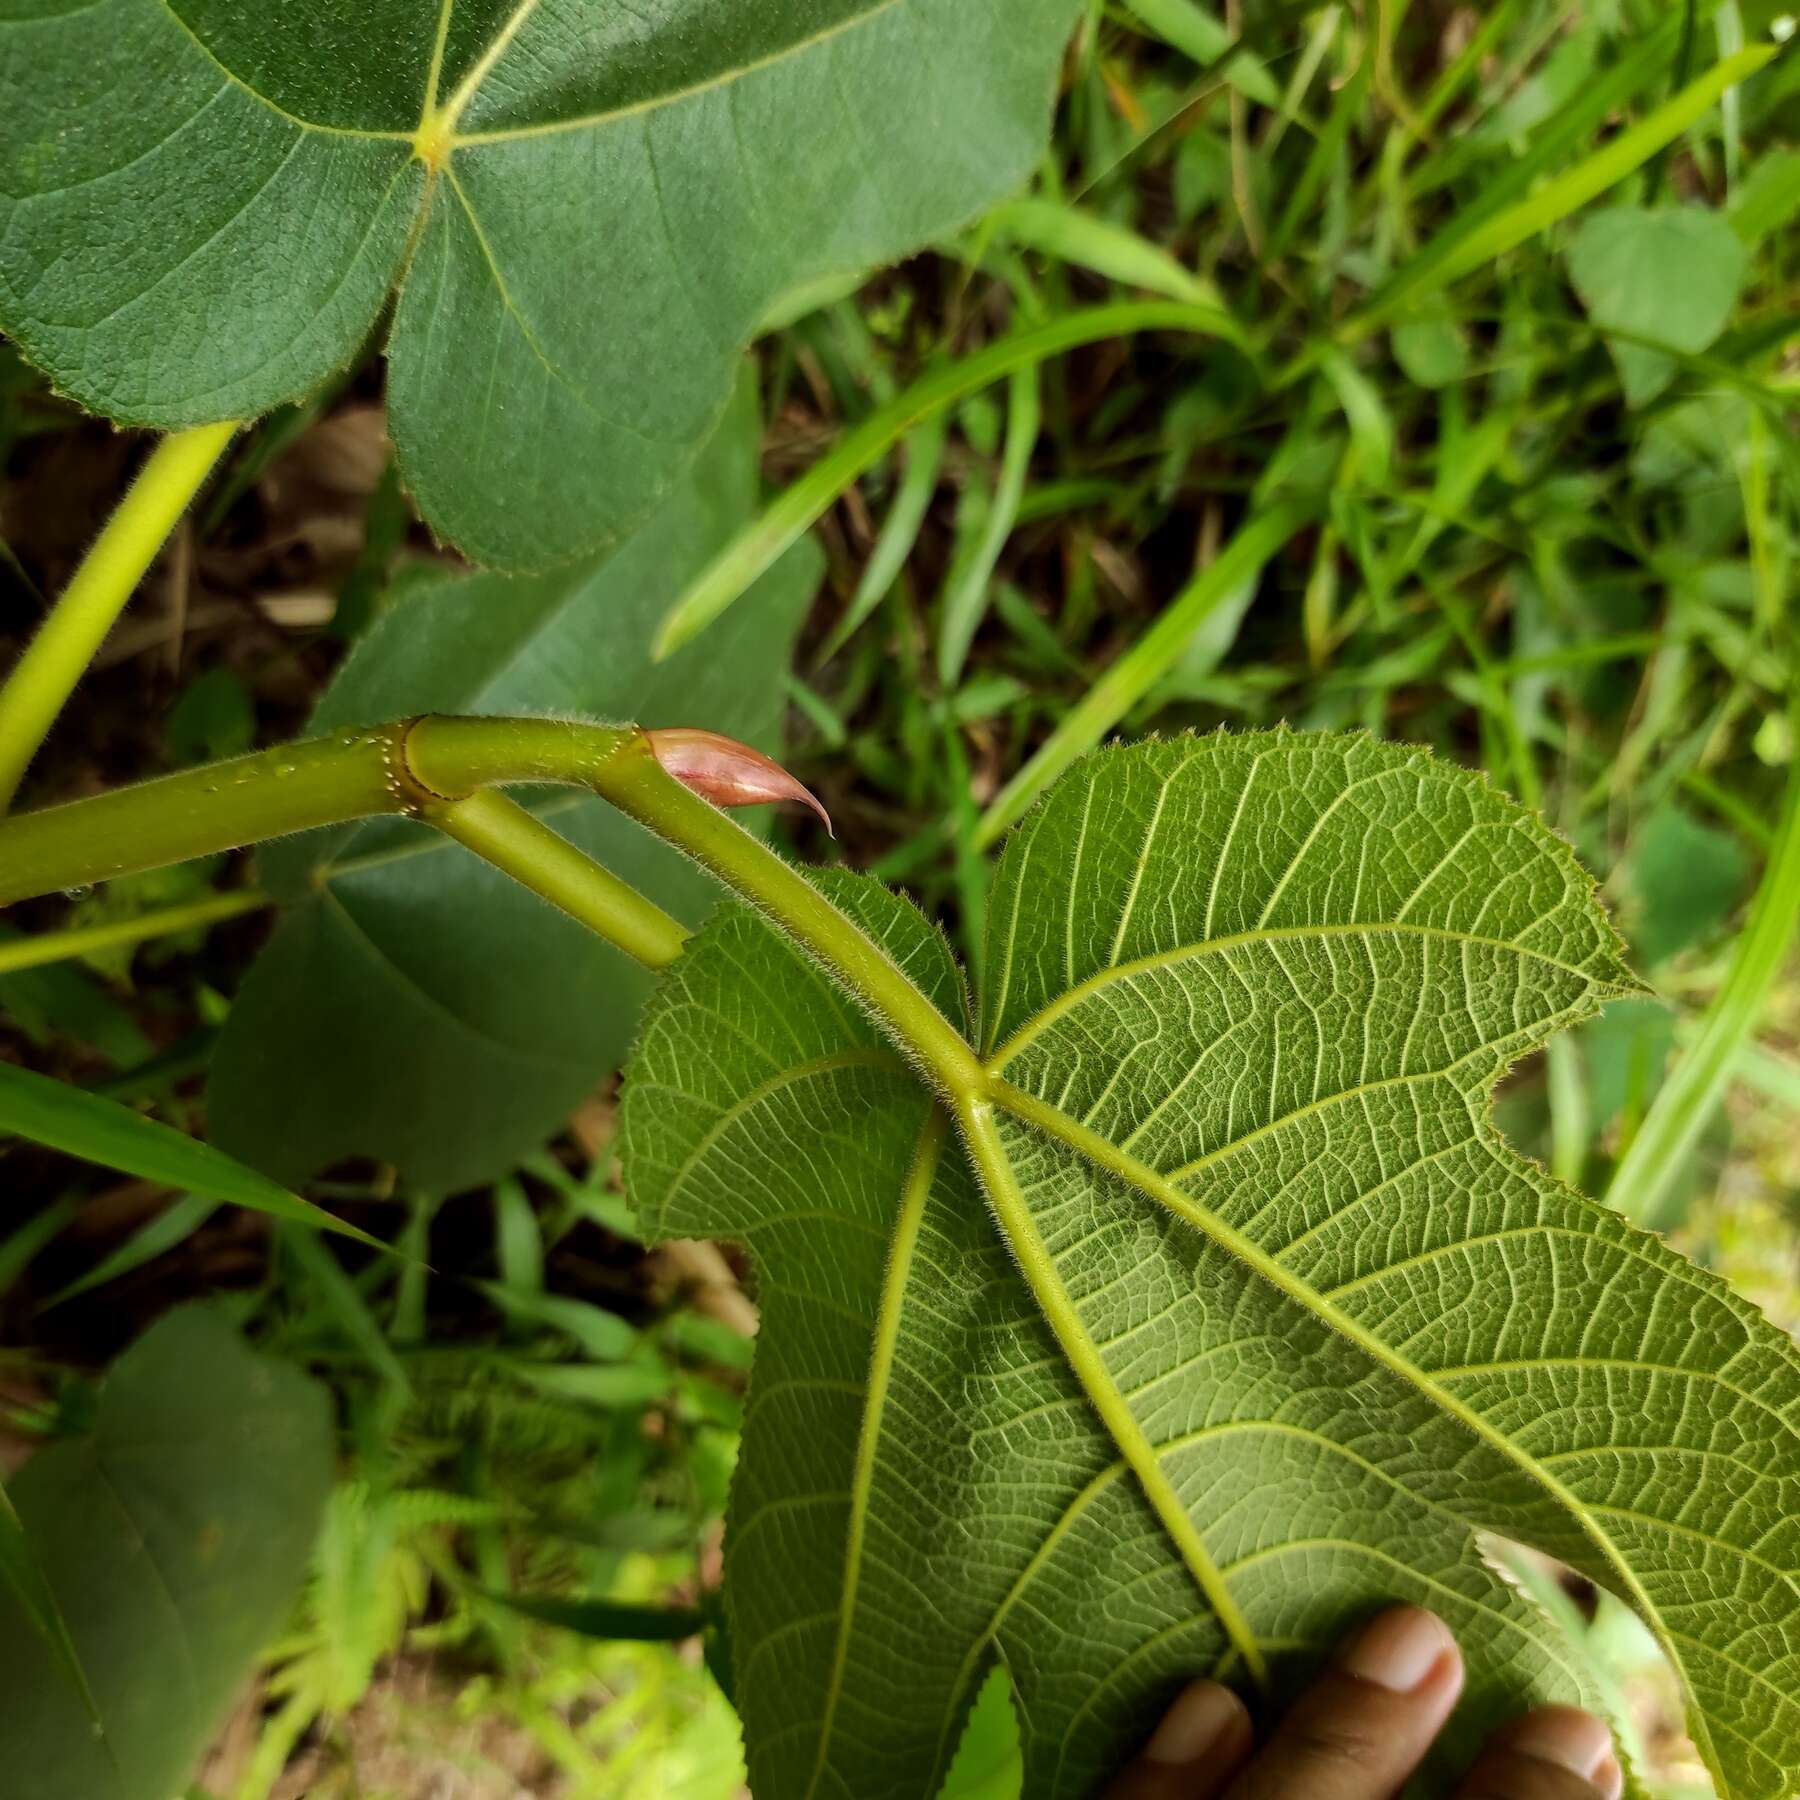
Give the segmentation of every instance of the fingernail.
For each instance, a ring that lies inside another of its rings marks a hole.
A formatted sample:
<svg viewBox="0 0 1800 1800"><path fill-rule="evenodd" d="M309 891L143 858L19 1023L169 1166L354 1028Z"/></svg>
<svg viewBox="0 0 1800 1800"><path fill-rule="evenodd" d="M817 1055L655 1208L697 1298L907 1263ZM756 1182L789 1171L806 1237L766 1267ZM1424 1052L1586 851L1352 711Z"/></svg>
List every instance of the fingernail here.
<svg viewBox="0 0 1800 1800"><path fill-rule="evenodd" d="M1509 1734L1511 1748L1522 1754L1549 1763L1591 1781L1614 1800L1623 1781L1613 1755L1610 1729L1598 1717L1570 1708L1552 1707L1527 1715Z"/></svg>
<svg viewBox="0 0 1800 1800"><path fill-rule="evenodd" d="M1436 1616L1419 1608L1401 1607L1385 1612L1365 1627L1342 1658L1342 1666L1353 1675L1394 1692L1407 1693L1419 1687L1447 1653L1455 1652L1454 1638Z"/></svg>
<svg viewBox="0 0 1800 1800"><path fill-rule="evenodd" d="M1181 1768L1201 1762L1217 1750L1236 1727L1243 1708L1229 1690L1213 1682L1197 1682L1185 1690L1172 1705L1144 1750L1144 1761Z"/></svg>

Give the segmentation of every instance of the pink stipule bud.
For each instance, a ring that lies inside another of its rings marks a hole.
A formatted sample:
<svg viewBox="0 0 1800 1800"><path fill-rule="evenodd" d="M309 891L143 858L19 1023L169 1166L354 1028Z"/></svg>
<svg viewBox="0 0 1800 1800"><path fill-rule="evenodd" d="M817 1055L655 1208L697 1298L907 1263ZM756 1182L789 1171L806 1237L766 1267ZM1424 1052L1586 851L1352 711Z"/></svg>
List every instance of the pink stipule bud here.
<svg viewBox="0 0 1800 1800"><path fill-rule="evenodd" d="M644 735L661 767L699 796L723 808L774 802L795 802L809 807L831 835L835 836L829 815L815 796L789 772L759 751L721 734L699 729L672 728L644 731Z"/></svg>

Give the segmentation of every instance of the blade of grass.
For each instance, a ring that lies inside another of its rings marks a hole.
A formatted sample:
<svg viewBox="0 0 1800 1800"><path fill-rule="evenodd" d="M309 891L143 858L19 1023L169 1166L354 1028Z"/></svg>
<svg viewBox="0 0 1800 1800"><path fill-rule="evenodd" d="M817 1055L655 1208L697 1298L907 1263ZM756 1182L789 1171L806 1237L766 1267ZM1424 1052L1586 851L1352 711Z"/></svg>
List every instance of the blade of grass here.
<svg viewBox="0 0 1800 1800"><path fill-rule="evenodd" d="M1789 225L1800 210L1800 149L1787 148L1766 152L1757 162L1752 178L1735 193L1727 214L1728 224L1748 247L1755 248L1772 234Z"/></svg>
<svg viewBox="0 0 1800 1800"><path fill-rule="evenodd" d="M987 215L982 224L1001 240L1086 269L1121 284L1190 304L1217 306L1223 305L1215 285L1190 271L1166 250L1130 229L1063 202L1034 196L1003 203Z"/></svg>
<svg viewBox="0 0 1800 1800"><path fill-rule="evenodd" d="M1024 595L1010 583L1000 583L995 594L995 610L1024 651L1043 668L1074 676L1085 685L1091 678L1091 671L1069 650L1055 630L1038 614Z"/></svg>
<svg viewBox="0 0 1800 1800"><path fill-rule="evenodd" d="M1358 475L1368 486L1381 487L1388 483L1394 460L1395 432L1392 418L1376 386L1362 373L1343 350L1330 346L1321 352L1321 369L1335 393L1346 420L1358 457Z"/></svg>
<svg viewBox="0 0 1800 1800"><path fill-rule="evenodd" d="M842 749L848 740L847 728L839 711L826 698L797 675L790 674L783 683L789 700L807 719L827 747L834 750Z"/></svg>
<svg viewBox="0 0 1800 1800"><path fill-rule="evenodd" d="M1608 120L1639 99L1653 94L1676 55L1681 22L1672 9L1605 70L1598 71L1531 132L1522 153L1496 168L1480 194L1454 223L1456 229L1471 229L1519 197L1547 173L1565 164L1575 149ZM1482 152L1479 143L1465 131L1428 157L1410 177L1414 198L1424 198L1462 176ZM1530 63L1545 46L1528 33L1515 42L1509 54ZM1526 79L1523 65L1488 85L1496 95L1510 91L1515 81ZM1553 21L1544 43L1556 37Z"/></svg>
<svg viewBox="0 0 1800 1800"><path fill-rule="evenodd" d="M345 1338L389 1385L392 1392L403 1399L412 1396L412 1385L399 1359L358 1290L313 1227L291 1225L281 1231L281 1244L317 1295L322 1309L337 1323Z"/></svg>
<svg viewBox="0 0 1800 1800"><path fill-rule="evenodd" d="M44 1206L0 1241L0 1296L4 1294L47 1243L53 1239L74 1216L76 1208L72 1199L64 1195Z"/></svg>
<svg viewBox="0 0 1800 1800"><path fill-rule="evenodd" d="M103 924L24 936L0 944L0 976L181 932L202 928L269 907L274 901L259 890L249 887Z"/></svg>
<svg viewBox="0 0 1800 1800"><path fill-rule="evenodd" d="M1318 515L1311 503L1282 503L1270 507L1245 524L1215 560L1175 597L1143 637L1106 670L984 812L977 842L983 848L993 845L1058 775L1099 742L1174 663L1201 623L1245 582L1253 581L1295 534Z"/></svg>
<svg viewBox="0 0 1800 1800"><path fill-rule="evenodd" d="M1701 771L1691 770L1681 774L1679 786L1700 800L1724 821L1738 831L1767 856L1774 848L1775 834L1768 824L1739 796L1725 788ZM1654 649L1657 640L1653 639L1645 648Z"/></svg>
<svg viewBox="0 0 1800 1800"><path fill-rule="evenodd" d="M967 756L951 709L946 707L942 727L948 773L948 807L953 835L953 863L958 906L960 947L976 994L984 992L986 921L990 866L977 841L980 823Z"/></svg>
<svg viewBox="0 0 1800 1800"><path fill-rule="evenodd" d="M1202 68L1208 70L1231 54L1237 42L1226 24L1192 0L1125 0L1126 9L1154 34L1189 57ZM1240 51L1221 71L1224 80L1255 101L1271 108L1280 106L1281 95L1267 69Z"/></svg>
<svg viewBox="0 0 1800 1800"><path fill-rule="evenodd" d="M1371 81L1372 58L1365 55L1336 97L1326 123L1311 148L1302 172L1266 245L1266 257L1273 263L1285 254L1303 220L1308 217L1323 184L1334 167L1341 167L1345 144L1352 126L1362 116Z"/></svg>
<svg viewBox="0 0 1800 1800"><path fill-rule="evenodd" d="M955 502L951 555L942 590L933 610L937 619L935 662L943 682L943 669L951 669L951 683L975 631L986 596L986 586L969 582L969 571L979 571L984 548L990 538L989 523L995 509L996 497L986 463L968 469Z"/></svg>
<svg viewBox="0 0 1800 1800"><path fill-rule="evenodd" d="M1082 309L1014 333L961 360L933 370L894 401L873 413L776 499L718 555L680 597L663 620L653 648L657 660L665 659L716 619L871 466L908 432L974 393L1020 370L1087 343L1154 330L1184 332L1241 343L1243 334L1227 314L1212 308L1146 300Z"/></svg>
<svg viewBox="0 0 1800 1800"><path fill-rule="evenodd" d="M1591 1131L1591 1121L1584 1065L1575 1038L1564 1033L1545 1046L1546 1070L1552 1134L1551 1172L1570 1186L1580 1187Z"/></svg>
<svg viewBox="0 0 1800 1800"><path fill-rule="evenodd" d="M1768 1099L1800 1115L1800 1066L1776 1053L1755 1044L1747 1044L1740 1054L1733 1073Z"/></svg>
<svg viewBox="0 0 1800 1800"><path fill-rule="evenodd" d="M510 1176L498 1183L494 1189L496 1253L502 1287L514 1292L541 1293L544 1288L544 1247L539 1223L523 1185L516 1176Z"/></svg>
<svg viewBox="0 0 1800 1800"><path fill-rule="evenodd" d="M471 1589L486 1600L522 1616L566 1630L586 1638L608 1641L674 1642L697 1636L708 1624L708 1614L699 1608L664 1607L607 1600L584 1600L513 1594L490 1589Z"/></svg>
<svg viewBox="0 0 1800 1800"><path fill-rule="evenodd" d="M1279 114L1257 147L1258 158L1266 163L1273 157L1289 125L1297 119L1304 98L1343 24L1344 7L1335 3L1325 7L1318 15L1304 49L1295 63L1282 95Z"/></svg>
<svg viewBox="0 0 1800 1800"><path fill-rule="evenodd" d="M194 427L163 439L154 450L0 689L0 812L8 807L55 719L182 516L215 467L238 427L236 421Z"/></svg>
<svg viewBox="0 0 1800 1800"><path fill-rule="evenodd" d="M561 1333L575 1340L586 1357L598 1362L613 1362L627 1356L638 1342L640 1333L624 1319L587 1302L560 1295L510 1288L500 1283L476 1279L469 1283L502 1311L521 1322Z"/></svg>
<svg viewBox="0 0 1800 1800"><path fill-rule="evenodd" d="M1440 74L1418 111L1417 124L1428 131L1473 75L1477 73L1512 20L1519 0L1502 0L1501 4L1490 8L1464 48Z"/></svg>
<svg viewBox="0 0 1800 1800"><path fill-rule="evenodd" d="M948 429L948 414L941 412L928 419L904 440L905 469L849 608L827 638L816 659L819 665L832 660L887 596L913 550L937 486Z"/></svg>
<svg viewBox="0 0 1800 1800"><path fill-rule="evenodd" d="M1609 1204L1653 1229L1666 1222L1661 1213L1667 1194L1717 1106L1741 1051L1747 1044L1800 927L1800 761L1791 765L1785 803L1775 842L1724 981L1703 1018L1694 1041L1657 1094L1614 1175L1606 1197Z"/></svg>
<svg viewBox="0 0 1800 1800"><path fill-rule="evenodd" d="M214 1148L112 1101L10 1065L0 1064L0 1130L115 1170L310 1227L332 1230L385 1251L389 1247L283 1188Z"/></svg>
<svg viewBox="0 0 1800 1800"><path fill-rule="evenodd" d="M1728 203L1735 195L1741 179L1742 157L1742 127L1740 98L1735 92L1721 97L1721 116ZM1745 48L1744 24L1737 0L1721 0L1714 16L1715 35L1719 54L1724 58Z"/></svg>
<svg viewBox="0 0 1800 1800"><path fill-rule="evenodd" d="M983 530L970 555L954 570L943 601L937 657L939 680L948 689L959 681L971 642L985 613L995 566L1013 529L1042 422L1041 396L1035 367L1015 372L1009 379L1008 423L1000 477L986 514Z"/></svg>
<svg viewBox="0 0 1800 1800"><path fill-rule="evenodd" d="M182 1194L92 1268L45 1299L39 1311L46 1311L97 1287L122 1277L190 1238L217 1209L218 1201L204 1195Z"/></svg>
<svg viewBox="0 0 1800 1800"><path fill-rule="evenodd" d="M1725 93L1757 72L1778 53L1774 45L1758 45L1723 60L1637 124L1624 131L1575 166L1472 228L1455 224L1412 258L1377 295L1345 321L1339 337L1352 342L1397 316L1405 302L1451 284L1547 229L1634 172L1708 111Z"/></svg>
<svg viewBox="0 0 1800 1800"><path fill-rule="evenodd" d="M416 1192L409 1200L407 1219L398 1241L402 1260L390 1321L392 1340L406 1347L426 1341L429 1270L427 1259L432 1221L441 1202L438 1197Z"/></svg>

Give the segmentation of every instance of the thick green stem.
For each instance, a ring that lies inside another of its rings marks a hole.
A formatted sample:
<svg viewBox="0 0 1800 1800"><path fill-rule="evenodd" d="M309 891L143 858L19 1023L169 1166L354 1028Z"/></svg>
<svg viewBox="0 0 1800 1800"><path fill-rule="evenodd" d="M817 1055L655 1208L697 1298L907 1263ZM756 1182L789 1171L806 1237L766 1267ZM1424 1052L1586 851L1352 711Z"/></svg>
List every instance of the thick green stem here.
<svg viewBox="0 0 1800 1800"><path fill-rule="evenodd" d="M652 970L665 968L679 956L690 933L676 920L501 792L481 789L464 799L435 803L424 810L426 820L637 961Z"/></svg>
<svg viewBox="0 0 1800 1800"><path fill-rule="evenodd" d="M722 813L665 773L641 736L604 762L592 783L604 799L692 857L742 898L766 912L787 934L816 957L865 1006L948 1097L980 1094L988 1085L987 1073L965 1040L883 950L796 871Z"/></svg>
<svg viewBox="0 0 1800 1800"><path fill-rule="evenodd" d="M642 741L635 726L610 727L554 718L471 718L430 715L412 723L404 738L404 763L412 778L435 798L460 799L479 787L531 783L594 786L597 773L616 755Z"/></svg>
<svg viewBox="0 0 1800 1800"><path fill-rule="evenodd" d="M432 821L622 947L664 964L680 951L681 928L517 808L469 802L484 789L518 782L586 786L709 870L738 895L763 909L859 999L949 1096L980 1094L989 1076L964 1039L883 951L796 871L663 769L643 732L550 719L464 719L433 716L295 745L0 822L0 904L213 853L310 828L395 812Z"/></svg>
<svg viewBox="0 0 1800 1800"><path fill-rule="evenodd" d="M224 451L238 425L230 422L194 428L168 437L155 449L0 692L0 812L10 803L25 772L66 701L181 516Z"/></svg>
<svg viewBox="0 0 1800 1800"><path fill-rule="evenodd" d="M406 784L400 746L404 725L346 733L198 768L75 802L0 820L0 905L212 854L310 828L379 814L413 812L431 798Z"/></svg>
<svg viewBox="0 0 1800 1800"><path fill-rule="evenodd" d="M300 831L385 814L420 816L434 802L462 798L479 787L528 782L591 786L594 768L638 735L635 730L542 719L434 720L356 729L191 770L76 802L0 820L0 905L217 853ZM446 730L430 776L420 777L411 759L413 736L428 725Z"/></svg>

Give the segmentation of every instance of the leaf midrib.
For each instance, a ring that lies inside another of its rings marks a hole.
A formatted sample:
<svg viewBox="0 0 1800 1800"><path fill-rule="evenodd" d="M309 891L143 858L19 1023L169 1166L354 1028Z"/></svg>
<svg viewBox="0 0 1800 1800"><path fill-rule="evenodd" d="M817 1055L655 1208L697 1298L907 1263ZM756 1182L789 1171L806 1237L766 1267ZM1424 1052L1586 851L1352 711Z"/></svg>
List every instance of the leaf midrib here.
<svg viewBox="0 0 1800 1800"><path fill-rule="evenodd" d="M1072 1299L1037 1228L993 1121L994 1104L1005 1104L997 1091L980 1097L960 1095L953 1100L957 1121L976 1171L1019 1268L1076 1377L1109 1436L1124 1457L1172 1545L1259 1687L1267 1685L1267 1664L1257 1640L1211 1554L1161 1466L1160 1453L1141 1426Z"/></svg>
<svg viewBox="0 0 1800 1800"><path fill-rule="evenodd" d="M1345 926L1262 927L1106 969L1044 1008L987 1063L980 1062L961 1033L945 1025L960 1054L952 1059L926 1058L938 1099L948 1106L998 1227L1068 1367L1239 1658L1260 1686L1267 1681L1267 1658L1225 1578L1161 1464L1167 1446L1152 1444L1076 1307L1033 1218L995 1122L996 1110L1034 1126L1168 1210L1245 1265L1250 1272L1354 1345L1527 1475L1591 1541L1652 1627L1691 1690L1673 1632L1599 1522L1552 1472L1466 1404L1241 1232L1110 1140L1003 1079L998 1070L1019 1047L1085 994L1134 972L1248 942L1325 935L1416 935L1484 945L1561 969L1584 984L1577 1011L1617 984L1517 942L1439 927L1364 922ZM866 1512L881 1429L881 1413L917 1232L909 1232L902 1207L878 1311L865 1409L859 1430L857 1474L833 1671L808 1800L828 1759L832 1719L849 1646L862 1553L855 1521ZM1567 1020L1567 1010L1541 1025L1544 1032ZM982 1637L967 1652L977 1658L991 1637ZM950 1066L969 1070L965 1076L943 1073ZM888 1020L904 1041L913 1034Z"/></svg>
<svg viewBox="0 0 1800 1800"><path fill-rule="evenodd" d="M1674 1648L1679 1635L1673 1631L1621 1552L1581 1499L1535 1457L1419 1367L1208 1208L1174 1186L1154 1170L1054 1106L996 1077L991 1081L990 1103L1070 1147L1091 1164L1136 1190L1199 1231L1296 1304L1347 1339L1373 1361L1401 1379L1536 1483L1597 1547L1666 1651L1685 1691L1691 1691L1685 1661ZM1701 1708L1688 1707L1690 1726L1708 1740L1701 1746L1712 1767L1718 1764Z"/></svg>
<svg viewBox="0 0 1800 1800"><path fill-rule="evenodd" d="M928 1107L903 1188L878 1310L852 1480L843 1580L837 1610L838 1625L814 1763L804 1800L813 1800L827 1765L852 1640L868 1512L878 1458L885 1405L895 1363L901 1318L927 1201L934 1182L949 1120L935 1101Z"/></svg>

